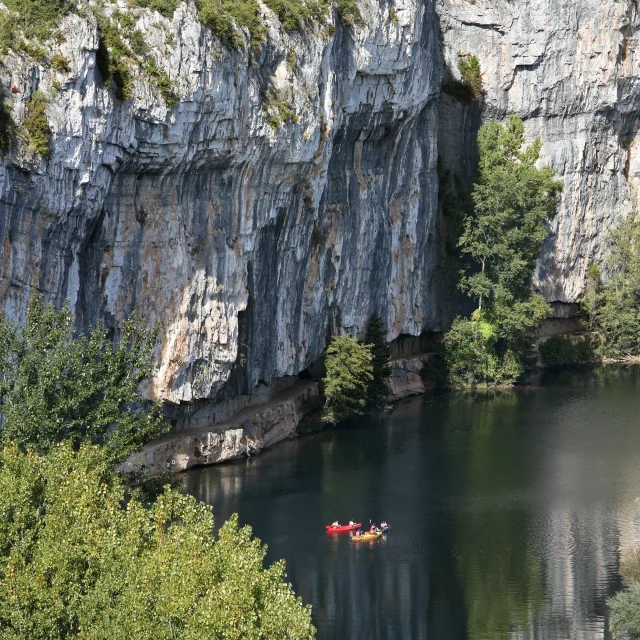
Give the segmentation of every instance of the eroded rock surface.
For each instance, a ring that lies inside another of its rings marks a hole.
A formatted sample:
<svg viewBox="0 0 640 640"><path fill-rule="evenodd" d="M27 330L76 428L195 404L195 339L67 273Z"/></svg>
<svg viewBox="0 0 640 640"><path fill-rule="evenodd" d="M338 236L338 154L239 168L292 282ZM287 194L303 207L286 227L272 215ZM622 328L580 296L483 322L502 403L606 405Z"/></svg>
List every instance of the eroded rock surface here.
<svg viewBox="0 0 640 640"><path fill-rule="evenodd" d="M0 298L3 310L20 321L29 295L35 289L57 304L68 298L82 326L101 318L113 329L134 310L163 330L157 370L148 394L175 404L214 400L242 409L250 400L235 401L285 376L295 376L320 357L329 331L362 332L370 313L380 312L392 338L446 328L456 310L451 301L451 281L441 267L443 241L438 216L438 155L456 168L469 169L480 112L447 97L439 101L441 81L456 72L459 55L473 54L479 57L486 91L483 118L500 118L513 111L523 116L530 136L541 135L544 156L565 183L562 204L539 263L537 284L561 315L580 298L588 262L602 258L608 229L636 204L640 165L637 138L638 107L637 12L633 1L505 0L361 0L365 25L344 29L333 15L327 24L310 24L304 32L285 33L274 14L262 7L269 37L259 53L225 50L198 21L193 4L183 3L170 20L143 9L135 17L160 67L168 74L181 101L172 109L142 75L135 76L132 101L117 101L113 88L104 87L96 70L97 30L93 17L67 16L59 51L70 60L70 72L59 72L24 58L5 57L0 79L19 123L30 95L38 88L47 94L52 151L44 160L28 154L22 145L0 161ZM273 128L273 94L294 109L295 121Z"/></svg>
<svg viewBox="0 0 640 640"><path fill-rule="evenodd" d="M521 114L531 138L541 136L543 162L552 166L565 186L558 215L552 224L536 274L537 285L550 302L557 302L557 316L563 317L562 304L576 303L582 294L588 263L600 261L607 249L606 235L617 220L639 206L637 188L640 174L638 126L640 109L638 43L639 20L635 1L569 0L530 1L488 0L437 0L446 65L456 73L459 55L475 55L479 59L486 93L483 117L500 119L511 112ZM452 123L466 128L460 137L440 136L440 151L453 162L463 165L469 146L469 119L465 124L464 115L472 116L473 111L451 106L440 109L444 130L450 130Z"/></svg>
<svg viewBox="0 0 640 640"><path fill-rule="evenodd" d="M97 30L93 18L67 17L60 52L70 59L70 73L59 73L22 59L9 59L0 72L3 87L16 87L12 110L19 121L29 97L37 86L51 97L47 110L52 132L50 155L41 161L20 151L11 153L0 165L0 296L5 312L22 319L29 293L36 288L58 304L68 297L83 326L102 318L113 328L136 309L149 325L161 323L162 339L154 383L148 394L175 403L248 394L259 384L299 372L320 356L329 330L361 331L373 311L382 314L392 337L445 327L450 313L438 303L436 102L439 90L439 44L433 3L404 0L391 4L381 0L362 3L367 25L344 29L333 16L327 25L313 24L303 32L286 34L273 14L263 8L269 36L259 54L224 50L198 22L193 4L182 4L170 21L143 9L136 20L181 100L173 110L140 75L135 79L132 101L122 102L102 84L96 69ZM276 129L268 123L274 112L267 95L277 95L294 109L297 119Z"/></svg>

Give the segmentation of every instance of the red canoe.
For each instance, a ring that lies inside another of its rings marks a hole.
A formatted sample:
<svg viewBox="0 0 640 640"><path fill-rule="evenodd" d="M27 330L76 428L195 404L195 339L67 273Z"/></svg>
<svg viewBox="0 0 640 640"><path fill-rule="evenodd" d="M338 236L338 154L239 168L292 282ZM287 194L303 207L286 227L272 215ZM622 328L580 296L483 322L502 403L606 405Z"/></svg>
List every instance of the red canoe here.
<svg viewBox="0 0 640 640"><path fill-rule="evenodd" d="M334 527L330 525L326 526L326 533L332 533L352 531L361 528L361 522L353 525L343 525L338 527Z"/></svg>

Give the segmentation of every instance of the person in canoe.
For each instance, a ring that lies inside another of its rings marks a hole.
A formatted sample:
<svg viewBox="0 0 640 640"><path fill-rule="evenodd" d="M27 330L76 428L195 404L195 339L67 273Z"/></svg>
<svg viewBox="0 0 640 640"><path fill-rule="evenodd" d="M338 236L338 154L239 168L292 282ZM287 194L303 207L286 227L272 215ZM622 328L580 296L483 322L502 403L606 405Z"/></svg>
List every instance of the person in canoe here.
<svg viewBox="0 0 640 640"><path fill-rule="evenodd" d="M369 532L371 534L376 534L377 530L375 523L371 523L371 524Z"/></svg>
<svg viewBox="0 0 640 640"><path fill-rule="evenodd" d="M387 522L386 524L386 521L382 521L380 527L382 530L387 528L389 526Z"/></svg>
<svg viewBox="0 0 640 640"><path fill-rule="evenodd" d="M353 520L350 520L349 522L349 526L353 527L355 524Z"/></svg>
<svg viewBox="0 0 640 640"><path fill-rule="evenodd" d="M337 520L333 522L331 526L334 528L336 528L340 527L339 521Z"/></svg>

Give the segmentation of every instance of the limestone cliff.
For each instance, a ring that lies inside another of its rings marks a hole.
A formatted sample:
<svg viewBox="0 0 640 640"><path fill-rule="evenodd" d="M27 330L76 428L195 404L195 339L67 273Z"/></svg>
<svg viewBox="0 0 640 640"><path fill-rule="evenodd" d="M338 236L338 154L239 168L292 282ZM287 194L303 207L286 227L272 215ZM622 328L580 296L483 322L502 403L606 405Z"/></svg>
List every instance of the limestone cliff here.
<svg viewBox="0 0 640 640"><path fill-rule="evenodd" d="M635 0L530 1L510 0L439 0L437 6L446 65L455 71L460 55L475 55L480 61L485 91L484 118L499 119L510 113L518 113L525 120L528 135L541 137L543 162L553 167L565 185L562 201L541 256L536 276L538 289L555 305L559 316L571 312L581 295L589 262L599 262L607 248L606 234L618 219L638 207L639 146L640 66L637 52L640 21ZM449 133L452 127L464 127L465 137L440 136L440 152L453 163L462 164L469 148L469 123L464 121L465 110L446 97L440 110L442 131Z"/></svg>
<svg viewBox="0 0 640 640"><path fill-rule="evenodd" d="M0 162L0 297L3 311L21 320L29 294L35 289L57 304L68 298L82 326L102 318L113 329L134 310L163 329L157 371L149 394L176 403L246 396L282 377L299 374L321 355L329 330L361 331L371 313L378 311L389 328L389 338L445 328L451 317L450 283L442 266L442 241L438 213L438 155L455 167L469 164L477 111L450 98L439 99L441 83L456 72L458 56L470 53L479 56L486 90L484 117L495 118L514 111L525 117L528 133L542 136L544 156L566 185L561 208L540 261L537 280L548 300L567 304L579 299L588 262L602 255L606 228L635 204L637 104L636 11L633 1L479 0L360 0L363 24L344 28L335 14L322 24L311 21L303 32L286 32L270 9L260 6L269 33L259 52L226 49L199 23L193 3L183 3L169 19L147 9L129 10L161 69L171 81L179 102L171 107L143 73L135 74L131 100L123 101L101 79L95 64L99 45L96 21L91 14L66 16L55 48L69 61L68 72L11 52L3 57L0 82L18 124L34 91L46 93L51 151L42 159L18 145ZM206 414L206 420L226 420L225 415Z"/></svg>

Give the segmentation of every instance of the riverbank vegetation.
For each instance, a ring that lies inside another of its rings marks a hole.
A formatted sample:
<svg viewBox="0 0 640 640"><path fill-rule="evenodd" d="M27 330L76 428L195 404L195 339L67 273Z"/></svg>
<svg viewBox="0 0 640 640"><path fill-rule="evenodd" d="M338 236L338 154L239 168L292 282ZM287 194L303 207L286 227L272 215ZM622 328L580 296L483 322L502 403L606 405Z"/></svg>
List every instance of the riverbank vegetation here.
<svg viewBox="0 0 640 640"><path fill-rule="evenodd" d="M459 247L469 263L460 280L460 286L478 305L471 317L458 317L443 340L441 356L446 366L448 387L481 387L511 384L523 373L532 356L532 345L542 322L550 313L550 307L541 296L532 291L532 277L538 255L547 233L545 223L555 216L561 185L554 177L551 168L538 168L541 146L539 139L526 146L522 119L512 115L504 125L494 122L483 125L478 134L478 174L472 190L473 209L465 214Z"/></svg>
<svg viewBox="0 0 640 640"><path fill-rule="evenodd" d="M621 358L640 355L640 221L637 215L632 214L620 222L609 237L609 253L604 260L602 271L594 265L590 266L588 273L588 287L581 306L586 317L586 328L596 337L596 351L599 356L605 358Z"/></svg>
<svg viewBox="0 0 640 640"><path fill-rule="evenodd" d="M610 612L609 626L613 640L640 640L640 549L631 551L622 562L620 568L624 589L608 600Z"/></svg>
<svg viewBox="0 0 640 640"><path fill-rule="evenodd" d="M389 395L388 380L391 374L391 368L389 362L391 351L386 338L387 332L379 315L374 313L369 320L363 343L349 335L341 335L333 338L327 349L325 363L326 372L322 385L324 400L321 416L322 421L334 424L352 416L360 415L367 411L382 411L389 408Z"/></svg>
<svg viewBox="0 0 640 640"><path fill-rule="evenodd" d="M0 315L0 408L2 420L2 447L0 451L0 631L3 638L18 640L124 639L219 638L314 638L310 612L287 585L282 561L264 568L265 548L233 515L216 536L211 508L167 484L152 493L118 472L114 463L168 427L157 404L147 403L136 393L140 382L151 373L151 353L157 334L144 330L132 319L122 327L119 344L114 346L101 325L84 334L74 331L75 319L66 307L56 310L35 297L28 306L26 326L19 328Z"/></svg>

